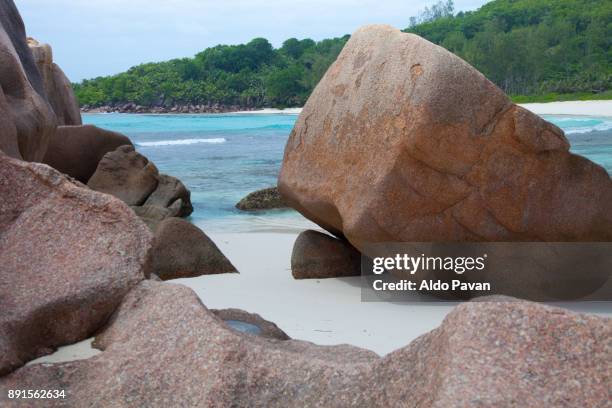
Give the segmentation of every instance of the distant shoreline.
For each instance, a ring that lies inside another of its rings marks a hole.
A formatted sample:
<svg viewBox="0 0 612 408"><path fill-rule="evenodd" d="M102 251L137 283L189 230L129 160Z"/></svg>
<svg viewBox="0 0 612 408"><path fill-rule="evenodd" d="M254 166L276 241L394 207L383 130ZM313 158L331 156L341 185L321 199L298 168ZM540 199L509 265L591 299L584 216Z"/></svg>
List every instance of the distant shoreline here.
<svg viewBox="0 0 612 408"><path fill-rule="evenodd" d="M591 100L587 101L562 101L558 102L530 103L520 104L518 105L538 115L546 114L553 115L572 115L595 116L599 116L612 117L612 100Z"/></svg>
<svg viewBox="0 0 612 408"><path fill-rule="evenodd" d="M591 100L587 101L564 101L537 103L531 103L517 104L537 114L599 116L612 117L612 100ZM282 109L272 108L246 109L242 107L235 106L211 111L192 110L186 109L165 110L161 111L157 108L151 108L136 110L125 110L119 109L113 110L107 107L92 109L81 109L82 113L98 114L117 113L160 114L213 114L217 113L230 114L279 114L296 115L301 113L303 107L297 107Z"/></svg>
<svg viewBox="0 0 612 408"><path fill-rule="evenodd" d="M134 111L104 109L81 109L81 114L114 114L118 113L127 114L158 115L186 115L209 114L246 114L250 115L267 114L276 114L297 115L301 113L302 107L295 107L291 108L280 109L274 108L266 108L250 109L238 108L234 110L204 111L161 111L154 109L150 109Z"/></svg>
<svg viewBox="0 0 612 408"><path fill-rule="evenodd" d="M81 113L92 114L124 113L147 114L225 114L229 113L266 114L270 113L275 114L300 114L302 107L295 107L282 109L274 108L254 108L235 105L198 105L174 106L170 108L160 107L147 107L131 104L116 106L118 107L105 106L93 108L87 107L80 108Z"/></svg>

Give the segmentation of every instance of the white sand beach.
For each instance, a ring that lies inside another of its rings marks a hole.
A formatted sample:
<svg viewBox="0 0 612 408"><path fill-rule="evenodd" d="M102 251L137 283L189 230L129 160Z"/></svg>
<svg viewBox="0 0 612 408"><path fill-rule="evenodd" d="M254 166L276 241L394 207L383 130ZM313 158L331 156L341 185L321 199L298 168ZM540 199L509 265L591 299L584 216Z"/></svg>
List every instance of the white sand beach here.
<svg viewBox="0 0 612 408"><path fill-rule="evenodd" d="M228 234L210 234L212 238L239 270L240 274L212 275L174 281L190 287L197 293L207 307L216 309L229 308L238 308L259 314L264 318L275 323L291 337L320 344L339 344L346 343L369 349L383 355L403 346L420 335L436 327L455 304L451 303L439 303L421 304L417 307L383 302L361 302L360 277L296 280L292 277L290 266L291 252L297 233L232 233Z"/></svg>
<svg viewBox="0 0 612 408"><path fill-rule="evenodd" d="M185 285L193 289L209 309L239 308L257 314L275 323L291 337L324 345L347 343L372 350L382 355L404 346L417 337L437 327L456 303L424 303L413 305L378 302L361 302L360 277L304 280L293 280L290 267L291 250L298 233L290 231L269 233L223 233L209 234L218 246L239 270L240 274L209 275L192 278L168 281ZM55 353L33 361L28 364L61 362L89 358L99 352L90 346L92 338L79 343L61 348Z"/></svg>
<svg viewBox="0 0 612 408"><path fill-rule="evenodd" d="M521 104L519 105L537 114L568 115L608 116L612 117L612 100L592 100L590 101L570 101L541 103L534 103Z"/></svg>
<svg viewBox="0 0 612 408"><path fill-rule="evenodd" d="M284 114L295 115L300 114L303 108L299 107L294 108L288 108L284 109L268 108L261 109L248 111L237 111L231 113L238 114L254 114L252 115L261 114Z"/></svg>
<svg viewBox="0 0 612 408"><path fill-rule="evenodd" d="M453 302L403 303L361 302L360 277L304 280L293 280L290 268L291 251L298 233L289 229L285 232L227 233L214 233L208 234L239 270L240 274L207 275L193 278L168 281L189 286L197 293L207 307L211 309L238 308L257 314L275 323L292 338L310 341L322 345L349 344L372 350L380 355L384 355L406 345L419 336L437 327L457 303ZM58 349L55 353L32 361L28 364L53 363L83 359L96 355L99 351L91 348L91 339ZM558 305L575 311L612 317L612 302L584 302Z"/></svg>
<svg viewBox="0 0 612 408"><path fill-rule="evenodd" d="M53 353L28 362L26 365L32 365L42 363L57 363L80 360L89 358L101 353L101 351L92 347L91 344L94 338L90 338L74 344L62 347Z"/></svg>
<svg viewBox="0 0 612 408"><path fill-rule="evenodd" d="M209 235L239 270L240 274L211 275L172 281L192 288L199 296L207 307L212 309L237 308L259 314L264 318L275 323L292 338L328 345L346 343L372 350L379 354L384 355L406 345L419 336L439 326L446 315L456 306L457 302L427 302L411 303L361 302L360 277L296 280L291 275L290 263L292 248L298 233L293 232L277 233L218 233ZM577 302L559 305L575 311L612 316L612 302Z"/></svg>
<svg viewBox="0 0 612 408"><path fill-rule="evenodd" d="M612 116L612 100L591 100L589 101L568 101L540 103L527 103L519 105L537 114L568 115ZM269 108L251 111L244 111L232 112L238 114L300 114L303 108L298 107L296 108L279 109Z"/></svg>

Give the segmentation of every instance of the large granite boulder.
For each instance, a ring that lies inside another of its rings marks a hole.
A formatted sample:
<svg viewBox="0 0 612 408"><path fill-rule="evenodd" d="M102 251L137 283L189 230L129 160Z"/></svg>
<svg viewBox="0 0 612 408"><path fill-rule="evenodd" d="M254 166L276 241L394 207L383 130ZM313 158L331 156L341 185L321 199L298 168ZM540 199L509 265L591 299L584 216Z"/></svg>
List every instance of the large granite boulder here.
<svg viewBox="0 0 612 408"><path fill-rule="evenodd" d="M165 208L176 208L176 210L172 216L179 217L185 217L190 215L193 211L193 209L190 198L190 192L181 181L174 177L163 174L158 175L158 183L156 188L146 200L144 205L155 206Z"/></svg>
<svg viewBox="0 0 612 408"><path fill-rule="evenodd" d="M59 126L50 140L43 162L68 175L86 184L96 170L99 163L106 153L112 152L120 146L132 144L128 137L118 133L102 129L92 125L85 125L81 126Z"/></svg>
<svg viewBox="0 0 612 408"><path fill-rule="evenodd" d="M172 217L163 220L157 224L155 228L153 244L151 250L151 271L164 280L198 276L208 274L215 274L231 272L237 272L237 270L218 248L215 244L204 232L194 225L180 218Z"/></svg>
<svg viewBox="0 0 612 408"><path fill-rule="evenodd" d="M178 208L165 208L157 206L145 205L140 206L131 206L132 210L138 215L154 233L158 225L163 221L168 218L177 216Z"/></svg>
<svg viewBox="0 0 612 408"><path fill-rule="evenodd" d="M193 210L190 198L190 192L181 181L174 177L159 173L155 165L144 156L137 152L131 144L123 145L105 154L99 162L95 171L86 184L94 190L114 195L124 201L145 218L152 217L150 225L154 228L155 223L167 217L187 217ZM118 133L115 141L119 143L122 139ZM107 145L100 145L100 150Z"/></svg>
<svg viewBox="0 0 612 408"><path fill-rule="evenodd" d="M236 208L245 211L263 210L283 208L289 207L280 194L277 187L269 188L258 190L249 194L243 198L236 204Z"/></svg>
<svg viewBox="0 0 612 408"><path fill-rule="evenodd" d="M42 44L32 38L28 38L27 43L32 53L35 62L41 75L46 95L51 106L57 118L58 125L81 125L82 123L79 104L73 91L71 83L58 65L53 62L53 56L51 47L47 44Z"/></svg>
<svg viewBox="0 0 612 408"><path fill-rule="evenodd" d="M450 313L440 327L422 336L407 346L382 358L369 351L350 346L319 346L303 341L270 339L233 330L202 305L198 297L187 287L160 282L145 281L129 293L104 332L94 342L103 352L89 359L58 364L40 364L26 367L0 379L0 405L10 407L22 403L7 398L8 389L66 389L66 400L46 400L50 407L198 406L239 407L512 407L603 407L609 405L610 363L612 356L612 321L606 318L576 314L564 310L527 302L479 302L463 304Z"/></svg>
<svg viewBox="0 0 612 408"><path fill-rule="evenodd" d="M47 100L42 80L26 41L24 24L12 0L0 1L0 149L10 156L31 161L39 161L43 158L49 139L55 130L56 118Z"/></svg>
<svg viewBox="0 0 612 408"><path fill-rule="evenodd" d="M338 239L326 234L312 230L308 230L299 234L294 244L291 260L291 269L294 279L321 278L341 277L350 276L359 276L361 273L361 255L354 247L344 240Z"/></svg>
<svg viewBox="0 0 612 408"><path fill-rule="evenodd" d="M105 323L129 289L143 279L147 272L147 258L152 239L150 231L125 204L111 196L95 192L43 164L29 163L8 157L0 152L0 273L0 375L5 374L32 359L51 352L56 347L82 340L90 336Z"/></svg>
<svg viewBox="0 0 612 408"><path fill-rule="evenodd" d="M504 93L475 69L453 54L415 35L403 33L388 26L366 26L354 34L309 98L288 140L278 184L281 193L291 206L332 233L345 236L361 252L371 242L526 241L608 241L612 239L612 180L603 168L582 157L570 153L568 142L560 129L510 102Z"/></svg>
<svg viewBox="0 0 612 408"><path fill-rule="evenodd" d="M142 205L151 194L157 187L159 174L156 166L145 157L137 152L132 145L125 145L119 147L115 150L104 155L98 164L97 168L93 175L89 179L87 184L91 189L113 195L119 198L129 205L135 206Z"/></svg>

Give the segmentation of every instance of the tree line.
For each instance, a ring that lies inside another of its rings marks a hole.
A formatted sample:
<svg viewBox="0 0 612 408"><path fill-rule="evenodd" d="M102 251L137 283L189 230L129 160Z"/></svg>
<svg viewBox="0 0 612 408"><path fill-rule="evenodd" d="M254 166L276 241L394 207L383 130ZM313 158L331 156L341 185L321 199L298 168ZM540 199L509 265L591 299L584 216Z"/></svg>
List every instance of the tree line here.
<svg viewBox="0 0 612 408"><path fill-rule="evenodd" d="M219 45L200 52L193 58L174 59L166 62L142 64L116 75L86 80L74 85L75 92L81 104L91 106L111 105L129 102L144 106L161 106L209 104L236 105L249 107L273 106L277 107L302 106L314 87L337 56L349 37L345 36L316 42L310 39L299 40L294 38L286 40L280 48L276 50L265 38L256 38L246 44L234 45Z"/></svg>
<svg viewBox="0 0 612 408"><path fill-rule="evenodd" d="M607 0L498 0L487 4L473 12L461 12L455 15L444 15L429 21L425 21L405 30L419 35L445 48L466 60L507 93L513 95L537 95L549 93L568 93L583 92L600 93L612 89L612 2Z"/></svg>
<svg viewBox="0 0 612 408"><path fill-rule="evenodd" d="M454 13L452 0L444 0L432 5L417 16L408 19L408 27L404 31L415 33L453 52L470 63L507 93L513 95L529 95L564 94L580 92L594 95L609 95L612 88L612 2L607 0L495 0L475 11ZM85 80L73 86L81 105L91 106L114 105L129 102L144 106L161 106L209 104L236 105L247 107L283 107L302 106L329 66L334 61L349 37L347 36L319 41L290 38L277 50L265 38L257 38L244 45L220 45L206 49L194 57L139 65L117 75Z"/></svg>

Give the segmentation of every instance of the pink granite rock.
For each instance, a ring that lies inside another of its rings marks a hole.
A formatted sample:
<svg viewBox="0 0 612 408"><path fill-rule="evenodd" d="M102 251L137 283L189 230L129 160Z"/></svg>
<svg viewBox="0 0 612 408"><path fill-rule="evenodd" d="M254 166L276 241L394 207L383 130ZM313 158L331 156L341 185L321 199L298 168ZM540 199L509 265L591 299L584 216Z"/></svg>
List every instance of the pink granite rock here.
<svg viewBox="0 0 612 408"><path fill-rule="evenodd" d="M57 347L84 339L96 331L109 317L129 289L145 277L148 252L152 238L150 231L126 205L114 197L92 191L46 165L23 162L0 153L0 265L0 375L19 367L29 360L51 352Z"/></svg>
<svg viewBox="0 0 612 408"><path fill-rule="evenodd" d="M210 274L229 273L238 272L232 264L209 237L196 226L180 218L170 217L159 222L155 227L150 256L151 271L163 280L191 277Z"/></svg>
<svg viewBox="0 0 612 408"><path fill-rule="evenodd" d="M89 187L95 190L116 196L131 206L140 207L157 207L161 209L168 209L168 216L187 217L193 210L190 199L190 192L181 181L174 177L159 173L155 165L144 156L135 150L131 143L127 145L122 145L104 154L87 183ZM146 212L146 208L138 211Z"/></svg>
<svg viewBox="0 0 612 408"><path fill-rule="evenodd" d="M338 239L327 234L312 230L307 230L300 233L296 239L292 252L291 261L291 266L292 276L296 279L311 279L356 276L361 275L361 254L345 240Z"/></svg>
<svg viewBox="0 0 612 408"><path fill-rule="evenodd" d="M123 145L132 145L130 139L125 135L96 127L92 125L85 125L81 126L58 126L54 135L50 138L49 143L43 162L83 183L87 183L96 170L99 163L105 154L113 151Z"/></svg>
<svg viewBox="0 0 612 408"><path fill-rule="evenodd" d="M177 217L188 217L193 211L193 207L190 199L191 193L179 179L165 174L159 174L157 187L146 200L143 205L154 206L164 208L176 208L173 215Z"/></svg>
<svg viewBox="0 0 612 408"><path fill-rule="evenodd" d="M56 117L46 98L43 82L26 41L25 27L13 1L0 1L0 149L12 157L33 161L39 161L43 158L49 139L55 130L56 122Z"/></svg>
<svg viewBox="0 0 612 408"><path fill-rule="evenodd" d="M81 125L82 123L79 104L73 90L71 83L62 70L53 60L53 53L50 45L41 43L32 38L28 38L27 43L32 53L33 57L42 79L47 98L57 118L58 125Z"/></svg>
<svg viewBox="0 0 612 408"><path fill-rule="evenodd" d="M113 195L130 205L141 206L157 187L159 173L155 165L142 155L136 151L132 145L123 145L112 151L105 154L98 164L97 168L93 175L89 179L87 184L91 189Z"/></svg>
<svg viewBox="0 0 612 408"><path fill-rule="evenodd" d="M603 167L569 151L569 143L560 129L510 101L504 93L469 64L441 47L415 35L401 32L388 26L366 26L356 31L308 99L287 142L278 184L280 193L292 207L337 236L342 235L364 254L368 243L387 242L539 241L556 242L582 241L612 241L612 180Z"/></svg>
<svg viewBox="0 0 612 408"><path fill-rule="evenodd" d="M579 314L528 302L478 302L463 304L450 313L440 327L422 336L407 346L382 358L368 351L349 346L318 346L304 341L268 339L234 331L204 307L193 291L181 286L146 280L129 293L103 333L96 340L96 345L104 352L90 359L59 364L45 364L26 367L0 379L0 405L10 407L21 404L7 399L7 389L66 389L66 400L45 401L51 407L157 407L178 406L201 407L494 407L609 407L612 351L612 320Z"/></svg>

